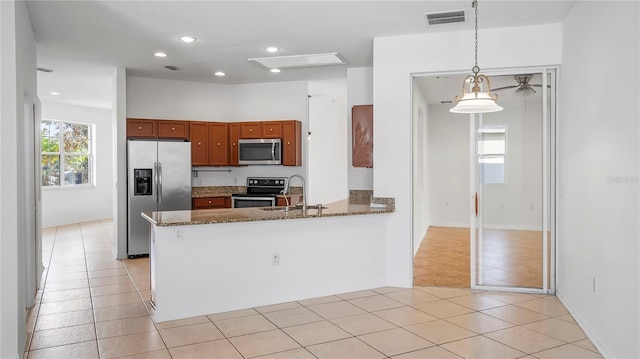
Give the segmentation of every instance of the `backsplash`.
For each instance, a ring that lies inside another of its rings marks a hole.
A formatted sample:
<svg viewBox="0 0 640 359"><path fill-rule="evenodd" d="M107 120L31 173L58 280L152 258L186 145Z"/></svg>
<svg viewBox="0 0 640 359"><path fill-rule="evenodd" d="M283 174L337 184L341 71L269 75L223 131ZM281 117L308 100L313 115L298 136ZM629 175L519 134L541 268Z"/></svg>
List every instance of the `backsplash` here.
<svg viewBox="0 0 640 359"><path fill-rule="evenodd" d="M297 174L305 176L305 167L291 167L275 165L251 165L253 166L235 167L194 167L192 173L192 187L223 186L246 186L247 177L275 177L288 178L292 175Z"/></svg>

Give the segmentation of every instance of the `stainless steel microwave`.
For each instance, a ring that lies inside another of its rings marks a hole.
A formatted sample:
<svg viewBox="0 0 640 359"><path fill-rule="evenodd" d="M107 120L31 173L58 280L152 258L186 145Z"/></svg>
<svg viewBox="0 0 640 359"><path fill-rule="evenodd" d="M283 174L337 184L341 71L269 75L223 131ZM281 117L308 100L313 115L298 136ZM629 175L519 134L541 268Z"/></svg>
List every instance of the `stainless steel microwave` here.
<svg viewBox="0 0 640 359"><path fill-rule="evenodd" d="M267 165L277 165L281 164L281 139L240 139L238 142L238 157L240 165L254 165L258 164Z"/></svg>

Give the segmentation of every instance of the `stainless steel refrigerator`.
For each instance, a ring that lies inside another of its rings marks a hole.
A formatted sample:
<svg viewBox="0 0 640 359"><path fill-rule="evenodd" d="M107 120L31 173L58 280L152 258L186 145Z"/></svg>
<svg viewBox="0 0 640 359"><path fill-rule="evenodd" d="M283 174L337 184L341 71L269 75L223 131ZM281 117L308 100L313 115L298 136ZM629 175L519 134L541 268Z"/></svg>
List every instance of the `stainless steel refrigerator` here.
<svg viewBox="0 0 640 359"><path fill-rule="evenodd" d="M182 210L191 210L191 149L190 142L166 141L127 140L128 176L127 183L128 189L128 241L127 252L129 256L149 254L149 238L150 224L140 216L142 212Z"/></svg>

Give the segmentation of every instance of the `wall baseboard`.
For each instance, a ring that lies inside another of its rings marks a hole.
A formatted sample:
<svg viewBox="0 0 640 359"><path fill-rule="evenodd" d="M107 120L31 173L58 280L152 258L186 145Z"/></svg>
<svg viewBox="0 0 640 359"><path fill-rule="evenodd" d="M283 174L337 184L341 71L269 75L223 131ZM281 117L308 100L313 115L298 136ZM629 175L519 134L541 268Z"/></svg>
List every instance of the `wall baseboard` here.
<svg viewBox="0 0 640 359"><path fill-rule="evenodd" d="M556 291L556 296L570 313L582 329L589 339L604 358L613 358L615 357L612 353L588 324L582 317L579 313L567 298L563 296L560 291Z"/></svg>

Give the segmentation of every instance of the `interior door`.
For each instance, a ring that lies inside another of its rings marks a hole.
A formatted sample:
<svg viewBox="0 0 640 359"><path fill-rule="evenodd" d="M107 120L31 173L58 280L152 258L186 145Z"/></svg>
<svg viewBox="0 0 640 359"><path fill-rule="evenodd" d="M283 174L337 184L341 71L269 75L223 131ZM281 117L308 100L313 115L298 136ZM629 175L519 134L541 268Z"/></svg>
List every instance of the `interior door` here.
<svg viewBox="0 0 640 359"><path fill-rule="evenodd" d="M553 214L552 208L554 165L554 141L555 103L550 97L555 97L555 71L544 69L533 74L529 83L537 85L525 96L504 96L501 105L505 108L502 112L471 115L470 135L471 141L471 229L471 278L472 288L485 288L540 292L553 292L551 254L553 241Z"/></svg>

